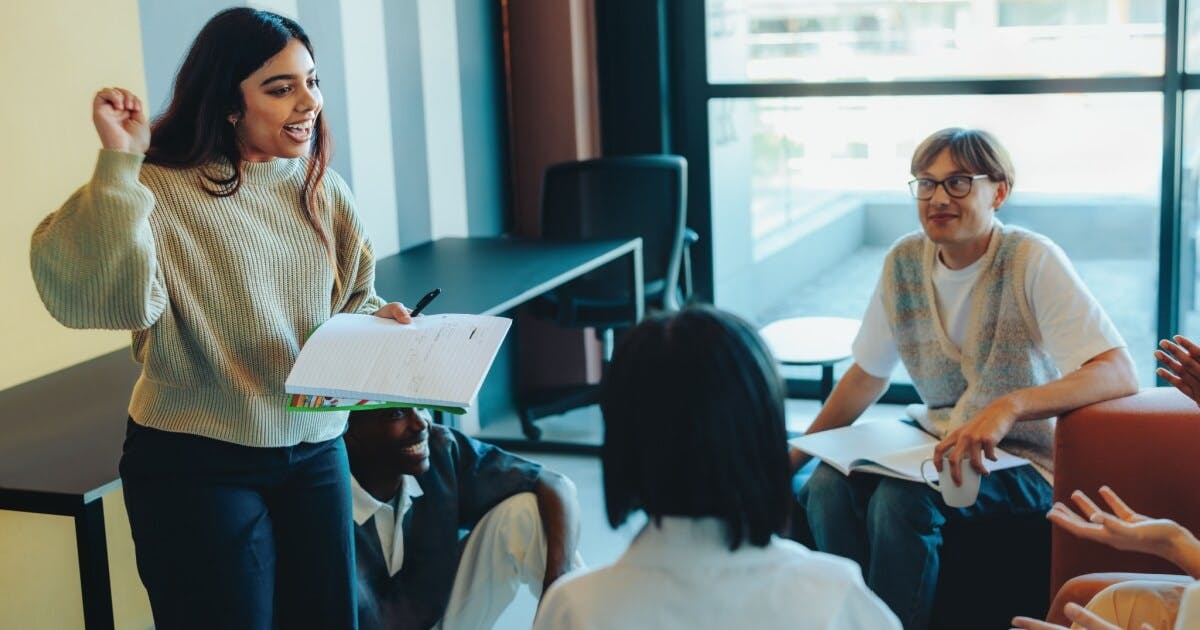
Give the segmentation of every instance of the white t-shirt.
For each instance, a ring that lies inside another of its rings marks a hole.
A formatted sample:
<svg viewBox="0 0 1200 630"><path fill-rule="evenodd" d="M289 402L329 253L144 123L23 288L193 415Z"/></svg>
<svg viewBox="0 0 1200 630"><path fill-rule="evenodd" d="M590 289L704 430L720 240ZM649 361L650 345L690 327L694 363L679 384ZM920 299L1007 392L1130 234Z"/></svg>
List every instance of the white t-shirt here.
<svg viewBox="0 0 1200 630"><path fill-rule="evenodd" d="M722 534L724 525L717 519L663 517L661 529L649 522L615 564L594 570L571 573L555 583L543 597L533 630L587 630L644 628L690 630L709 628L781 629L802 628L837 630L900 630L898 618L865 586L859 567L848 559L809 550L794 542L774 538L766 547L743 546L731 553Z"/></svg>
<svg viewBox="0 0 1200 630"><path fill-rule="evenodd" d="M1062 374L1073 372L1085 362L1110 349L1124 347L1125 343L1106 314L1090 293L1060 248L1043 237L1032 239L1025 279L1025 296L1035 318L1042 338L1042 345ZM854 362L867 373L878 378L888 378L900 360L897 347L881 296L881 285L877 284L852 347ZM961 350L969 322L971 290L980 276L982 259L960 270L951 270L942 263L939 256L935 262L932 282L948 337Z"/></svg>

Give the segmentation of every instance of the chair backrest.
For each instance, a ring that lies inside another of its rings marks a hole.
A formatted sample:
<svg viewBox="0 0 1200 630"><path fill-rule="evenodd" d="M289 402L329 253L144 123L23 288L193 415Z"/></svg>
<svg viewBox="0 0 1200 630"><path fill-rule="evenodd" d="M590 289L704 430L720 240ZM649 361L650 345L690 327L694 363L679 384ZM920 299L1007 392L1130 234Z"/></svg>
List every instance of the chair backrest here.
<svg viewBox="0 0 1200 630"><path fill-rule="evenodd" d="M1056 500L1075 508L1069 493L1081 489L1103 506L1096 489L1107 484L1136 511L1149 516L1173 519L1200 536L1200 503L1194 499L1196 486L1200 481L1200 410L1194 402L1172 387L1145 388L1135 395L1086 406L1062 415L1056 424L1054 496ZM1056 528L1053 532L1051 594L1056 593L1066 580L1079 575L1096 572L1172 573L1181 570L1158 557L1121 551L1075 537Z"/></svg>
<svg viewBox="0 0 1200 630"><path fill-rule="evenodd" d="M669 286L671 291L678 283L686 218L686 159L675 155L636 155L559 163L546 168L543 180L541 207L542 237L551 240L585 240L641 237L643 241L643 273L647 299L661 299L660 295ZM625 290L628 284L623 275L610 273L613 293Z"/></svg>

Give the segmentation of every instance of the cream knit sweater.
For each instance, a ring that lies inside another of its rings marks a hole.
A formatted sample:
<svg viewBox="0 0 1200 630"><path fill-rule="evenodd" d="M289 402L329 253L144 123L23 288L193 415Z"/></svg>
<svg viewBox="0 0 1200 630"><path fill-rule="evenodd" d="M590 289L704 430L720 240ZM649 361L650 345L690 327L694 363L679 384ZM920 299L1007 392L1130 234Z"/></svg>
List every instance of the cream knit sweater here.
<svg viewBox="0 0 1200 630"><path fill-rule="evenodd" d="M143 365L128 410L137 423L168 431L189 433L249 446L272 447L333 439L344 430L346 414L287 412L283 384L308 331L338 312L371 313L385 303L374 292L374 256L353 207L353 198L341 177L327 171L325 187L343 290L335 294L333 273L318 236L304 216L299 199L306 167L303 159L276 159L262 163L246 163L241 190L225 199L208 195L200 169L174 169L144 164L142 155L103 150L91 180L37 226L32 238L31 262L35 283L50 314L68 327L132 330L132 356Z"/></svg>

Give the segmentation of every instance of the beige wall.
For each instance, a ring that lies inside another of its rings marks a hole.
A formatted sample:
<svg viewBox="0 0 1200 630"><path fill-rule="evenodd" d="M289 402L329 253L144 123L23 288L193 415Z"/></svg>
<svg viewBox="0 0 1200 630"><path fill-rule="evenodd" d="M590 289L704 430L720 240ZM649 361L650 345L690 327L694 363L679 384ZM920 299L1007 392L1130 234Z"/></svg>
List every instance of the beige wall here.
<svg viewBox="0 0 1200 630"><path fill-rule="evenodd" d="M0 345L7 360L0 362L0 390L127 345L128 333L68 330L52 319L43 308L30 277L29 238L36 224L89 178L99 145L90 117L90 103L95 90L105 85L124 85L143 95L145 91L136 0L55 0L43 3L36 0L19 0L6 4L5 19L0 22L0 75L5 78L5 97L0 99L0 135L4 144L0 182L5 198L4 211L0 213L0 284L3 288L5 308L0 309Z"/></svg>
<svg viewBox="0 0 1200 630"><path fill-rule="evenodd" d="M0 628L71 630L84 627L73 518L0 511L0 594ZM112 588L114 616L117 630L140 630L154 627L147 597L137 576L132 542L122 494L114 492L104 497L105 523Z"/></svg>
<svg viewBox="0 0 1200 630"><path fill-rule="evenodd" d="M45 312L31 282L28 259L30 235L36 224L89 178L99 144L90 121L90 101L95 90L106 85L122 85L145 95L137 0L16 0L5 3L4 19L0 23L0 74L5 80L5 96L0 99L0 135L4 145L0 182L6 200L0 216L0 283L4 297L0 317L0 342L5 360L0 363L0 390L127 345L128 333L67 330ZM69 518L0 511L0 620L0 628L82 628L82 613L73 522ZM136 576L122 497L117 492L105 498L117 628L150 628L148 604Z"/></svg>

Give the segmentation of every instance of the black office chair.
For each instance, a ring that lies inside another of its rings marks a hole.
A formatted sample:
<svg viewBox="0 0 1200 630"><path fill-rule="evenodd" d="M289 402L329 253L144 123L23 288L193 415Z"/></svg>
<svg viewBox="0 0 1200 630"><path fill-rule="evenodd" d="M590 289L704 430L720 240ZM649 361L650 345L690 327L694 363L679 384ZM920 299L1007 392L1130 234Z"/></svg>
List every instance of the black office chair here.
<svg viewBox="0 0 1200 630"><path fill-rule="evenodd" d="M690 247L699 237L686 226L686 159L673 155L639 155L568 162L552 165L544 172L541 203L542 238L549 240L577 241L642 237L644 297L647 309L676 310L692 296ZM603 344L605 365L611 359L615 329L634 326L634 307L626 270L602 268L573 281L534 302L534 312L563 326L594 327ZM523 433L531 440L541 439L534 420L598 402L598 389L594 384L523 393L519 402Z"/></svg>

